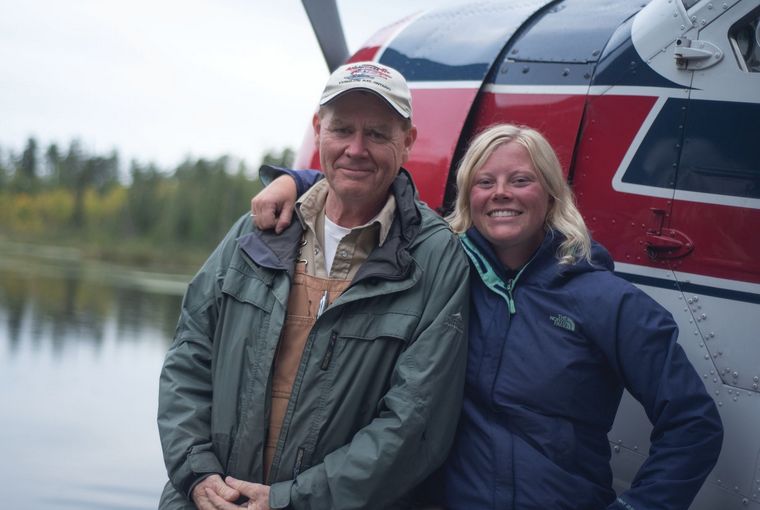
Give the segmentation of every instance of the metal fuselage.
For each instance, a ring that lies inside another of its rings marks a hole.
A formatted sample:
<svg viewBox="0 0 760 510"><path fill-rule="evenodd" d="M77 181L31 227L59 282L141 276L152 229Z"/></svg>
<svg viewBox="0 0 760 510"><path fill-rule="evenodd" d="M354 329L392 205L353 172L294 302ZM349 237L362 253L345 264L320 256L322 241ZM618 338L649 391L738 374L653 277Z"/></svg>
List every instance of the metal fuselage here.
<svg viewBox="0 0 760 510"><path fill-rule="evenodd" d="M349 60L376 60L402 71L412 88L415 122L420 134L408 165L424 201L444 213L453 204L455 167L473 135L492 124L502 122L525 124L541 130L556 149L593 236L611 251L618 274L642 288L670 311L680 327L679 341L718 404L726 432L720 460L693 504L692 509L760 509L760 187L760 73L745 56L746 34L737 35L744 25L757 31L760 0L653 0L645 5L627 0L528 0L517 2L493 2L429 12L405 20L378 33ZM631 482L649 449L649 421L636 401L626 394L609 437L617 490ZM296 166L318 168L318 158L308 136Z"/></svg>

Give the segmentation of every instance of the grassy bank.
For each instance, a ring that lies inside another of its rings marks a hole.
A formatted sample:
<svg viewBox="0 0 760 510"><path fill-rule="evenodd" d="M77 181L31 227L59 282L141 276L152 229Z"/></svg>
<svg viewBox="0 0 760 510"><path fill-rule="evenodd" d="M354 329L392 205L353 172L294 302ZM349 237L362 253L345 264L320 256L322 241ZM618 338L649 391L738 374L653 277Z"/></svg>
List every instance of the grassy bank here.
<svg viewBox="0 0 760 510"><path fill-rule="evenodd" d="M121 241L98 241L78 239L72 235L58 235L42 238L35 236L14 234L10 236L0 232L0 257L28 257L53 263L68 264L83 262L99 262L145 272L181 275L193 275L212 251L206 248L184 246L167 243L159 245L148 240L128 239Z"/></svg>

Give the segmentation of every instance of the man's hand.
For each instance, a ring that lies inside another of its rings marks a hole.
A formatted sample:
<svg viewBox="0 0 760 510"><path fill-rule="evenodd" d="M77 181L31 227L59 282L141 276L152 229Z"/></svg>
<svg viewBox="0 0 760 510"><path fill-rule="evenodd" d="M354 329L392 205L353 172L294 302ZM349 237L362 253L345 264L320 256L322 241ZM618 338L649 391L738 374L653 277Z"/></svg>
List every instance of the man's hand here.
<svg viewBox="0 0 760 510"><path fill-rule="evenodd" d="M261 230L266 230L274 228L277 234L281 233L284 229L290 225L297 195L295 181L289 175L282 175L273 181L251 200L251 211L255 225Z"/></svg>
<svg viewBox="0 0 760 510"><path fill-rule="evenodd" d="M214 510L270 510L269 503L269 498L270 486L238 480L228 476L225 480L228 486L232 488L237 492L250 499L242 505L237 505L229 502L210 489L206 490L209 500L213 505Z"/></svg>
<svg viewBox="0 0 760 510"><path fill-rule="evenodd" d="M215 474L204 479L194 487L191 495L194 503L199 510L213 510L220 507L215 506L209 497L209 493L214 495L218 499L225 502L233 502L240 498L240 492L236 489L226 484L219 475Z"/></svg>

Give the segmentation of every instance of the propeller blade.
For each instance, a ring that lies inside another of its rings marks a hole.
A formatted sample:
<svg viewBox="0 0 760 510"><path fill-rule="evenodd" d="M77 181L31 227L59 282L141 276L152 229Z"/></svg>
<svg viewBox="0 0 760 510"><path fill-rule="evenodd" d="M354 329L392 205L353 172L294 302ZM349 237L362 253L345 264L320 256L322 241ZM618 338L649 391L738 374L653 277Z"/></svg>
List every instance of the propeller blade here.
<svg viewBox="0 0 760 510"><path fill-rule="evenodd" d="M349 55L348 50L337 7L336 0L301 0L318 41L330 73L345 62Z"/></svg>

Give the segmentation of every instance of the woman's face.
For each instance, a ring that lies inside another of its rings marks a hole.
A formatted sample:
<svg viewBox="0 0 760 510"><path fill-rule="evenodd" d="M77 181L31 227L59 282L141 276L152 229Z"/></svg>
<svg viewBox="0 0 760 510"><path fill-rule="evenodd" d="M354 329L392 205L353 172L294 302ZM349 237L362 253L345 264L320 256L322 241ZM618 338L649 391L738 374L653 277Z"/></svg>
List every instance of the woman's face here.
<svg viewBox="0 0 760 510"><path fill-rule="evenodd" d="M550 197L541 184L528 152L520 143L508 142L497 147L479 170L475 173L470 191L470 212L474 226L493 246L502 263L511 269L516 269L526 263L541 243L545 235L544 226L550 203Z"/></svg>

